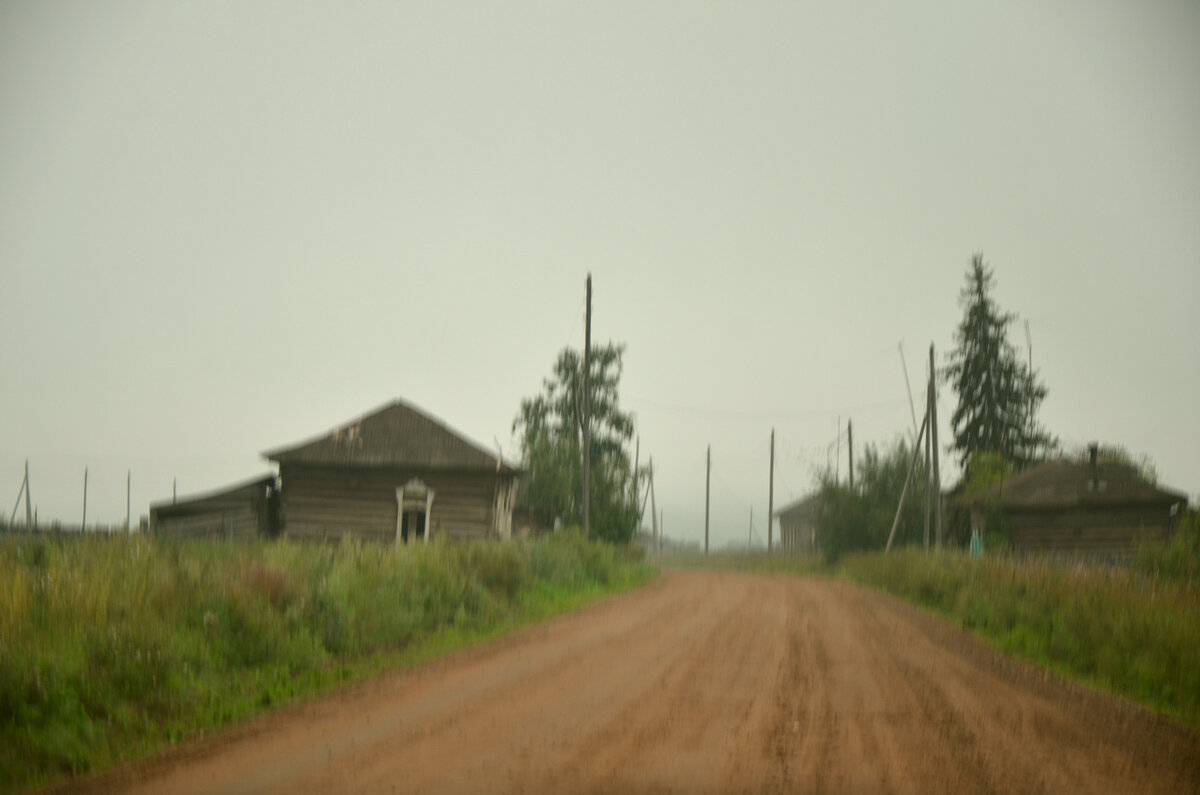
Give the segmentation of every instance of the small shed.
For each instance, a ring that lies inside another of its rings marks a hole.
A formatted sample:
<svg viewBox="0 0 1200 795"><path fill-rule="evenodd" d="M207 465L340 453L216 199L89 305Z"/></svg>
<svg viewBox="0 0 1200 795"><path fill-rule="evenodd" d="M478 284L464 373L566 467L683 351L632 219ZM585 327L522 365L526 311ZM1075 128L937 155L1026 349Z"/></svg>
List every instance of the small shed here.
<svg viewBox="0 0 1200 795"><path fill-rule="evenodd" d="M818 493L814 493L778 509L773 515L779 519L780 534L780 549L785 552L800 554L814 554L818 552L817 522L821 501Z"/></svg>
<svg viewBox="0 0 1200 795"><path fill-rule="evenodd" d="M281 517L283 533L292 538L332 538L351 536L367 540L401 543L422 542L437 536L458 539L511 538L513 507L520 475L518 468L414 406L397 400L309 441L263 453L267 459L278 463L281 485Z"/></svg>
<svg viewBox="0 0 1200 795"><path fill-rule="evenodd" d="M273 535L277 532L278 489L274 474L269 474L219 490L176 500L151 504L148 525L150 532L167 537L190 538L250 539L257 537Z"/></svg>
<svg viewBox="0 0 1200 795"><path fill-rule="evenodd" d="M970 500L973 526L982 527L982 513L987 503L1000 507L1009 522L1013 550L1019 553L1062 553L1114 558L1129 554L1138 542L1167 539L1173 529L1174 516L1186 502L1186 495L1160 488L1141 479L1132 466L1099 462L1094 448L1087 463L1059 459L1045 462L993 486L984 497Z"/></svg>

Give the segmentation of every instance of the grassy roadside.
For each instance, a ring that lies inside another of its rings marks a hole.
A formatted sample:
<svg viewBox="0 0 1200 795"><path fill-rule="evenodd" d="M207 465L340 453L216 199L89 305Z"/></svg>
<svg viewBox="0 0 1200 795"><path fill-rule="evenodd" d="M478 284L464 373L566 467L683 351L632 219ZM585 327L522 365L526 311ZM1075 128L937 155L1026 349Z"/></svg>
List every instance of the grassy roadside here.
<svg viewBox="0 0 1200 795"><path fill-rule="evenodd" d="M0 537L0 793L48 783L64 775L100 769L219 729L245 718L376 674L476 643L648 581L657 572L631 551L586 542L576 533L562 533L540 541L505 544L438 544L400 549L350 543L333 546L281 542L245 545L156 542L142 537L58 538Z"/></svg>
<svg viewBox="0 0 1200 795"><path fill-rule="evenodd" d="M1123 695L1200 728L1200 590L1193 584L1126 568L1018 560L1005 557L973 558L958 552L929 553L909 548L888 554L862 554L845 557L837 569L847 579L888 592L944 617L977 634L999 650L1027 659L1091 686Z"/></svg>
<svg viewBox="0 0 1200 795"><path fill-rule="evenodd" d="M1003 556L976 558L957 552L928 553L915 548L849 555L832 567L816 558L722 552L708 556L681 554L665 557L662 565L709 569L810 574L839 577L886 592L934 613L978 635L998 650L1021 657L1092 687L1123 695L1200 729L1200 581L1193 580L1190 560L1171 547L1156 551L1144 550L1129 568L1018 560Z"/></svg>

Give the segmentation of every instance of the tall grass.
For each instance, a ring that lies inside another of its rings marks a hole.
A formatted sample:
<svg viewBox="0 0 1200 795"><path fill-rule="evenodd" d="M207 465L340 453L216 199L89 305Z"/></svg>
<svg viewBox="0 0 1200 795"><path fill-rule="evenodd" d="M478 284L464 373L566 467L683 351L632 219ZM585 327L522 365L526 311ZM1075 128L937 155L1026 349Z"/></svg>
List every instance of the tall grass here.
<svg viewBox="0 0 1200 795"><path fill-rule="evenodd" d="M1200 727L1200 592L1190 580L1149 575L1145 569L1019 560L1007 557L972 558L958 552L929 553L907 548L890 554L863 554L846 557L839 570L848 578L881 589L944 615L978 634L1003 651L1022 656L1100 688L1123 694Z"/></svg>
<svg viewBox="0 0 1200 795"><path fill-rule="evenodd" d="M335 546L281 542L236 545L214 542L158 542L139 536L42 538L27 536L0 537L0 791L8 791L104 766L216 729L261 711L413 659L417 659L580 604L599 595L645 582L654 572L631 551L586 542L576 533L560 533L548 539L526 543L431 544L396 549L350 542Z"/></svg>

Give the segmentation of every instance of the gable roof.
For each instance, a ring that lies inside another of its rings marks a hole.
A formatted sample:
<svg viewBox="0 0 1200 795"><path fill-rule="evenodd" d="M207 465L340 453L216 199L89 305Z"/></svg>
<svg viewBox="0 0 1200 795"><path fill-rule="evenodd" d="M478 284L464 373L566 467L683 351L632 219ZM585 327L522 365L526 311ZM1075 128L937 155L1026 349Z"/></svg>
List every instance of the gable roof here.
<svg viewBox="0 0 1200 795"><path fill-rule="evenodd" d="M801 516L812 513L820 506L820 492L814 492L802 498L780 508L774 512L774 516L781 519L785 517L790 518L794 515Z"/></svg>
<svg viewBox="0 0 1200 795"><path fill-rule="evenodd" d="M1101 463L1093 469L1091 464L1057 459L1040 464L988 489L985 496L1006 508L1063 508L1081 506L1146 505L1167 505L1186 500L1185 495L1157 487L1140 479L1133 468L1125 465Z"/></svg>
<svg viewBox="0 0 1200 795"><path fill-rule="evenodd" d="M298 444L265 452L264 457L274 462L357 467L400 467L517 472L517 467L503 460L494 452L472 441L421 410L401 400L396 400L323 435Z"/></svg>

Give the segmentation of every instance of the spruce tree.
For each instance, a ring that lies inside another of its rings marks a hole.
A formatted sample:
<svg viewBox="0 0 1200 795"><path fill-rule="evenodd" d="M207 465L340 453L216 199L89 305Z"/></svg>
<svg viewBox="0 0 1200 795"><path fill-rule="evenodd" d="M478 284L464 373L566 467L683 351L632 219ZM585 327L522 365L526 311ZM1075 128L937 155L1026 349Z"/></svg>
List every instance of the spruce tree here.
<svg viewBox="0 0 1200 795"><path fill-rule="evenodd" d="M951 419L953 434L952 449L958 452L960 465L969 473L971 455L978 453L998 454L1020 468L1037 460L1052 444L1052 439L1036 422L1036 411L1048 392L1027 365L1021 362L1007 335L1008 326L1016 316L1000 310L990 294L994 283L992 270L984 263L981 253L972 258L960 299L965 314L955 334L956 347L949 355L945 374L950 380L958 396L958 403Z"/></svg>

